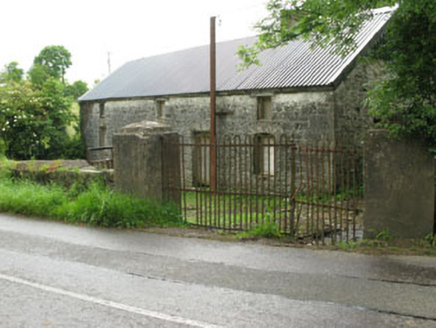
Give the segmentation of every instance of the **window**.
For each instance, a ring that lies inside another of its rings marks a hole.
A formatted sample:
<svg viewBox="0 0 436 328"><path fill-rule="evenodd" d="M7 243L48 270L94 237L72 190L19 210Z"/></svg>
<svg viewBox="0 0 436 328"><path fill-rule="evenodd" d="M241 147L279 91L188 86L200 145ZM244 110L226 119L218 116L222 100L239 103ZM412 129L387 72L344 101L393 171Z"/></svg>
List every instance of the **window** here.
<svg viewBox="0 0 436 328"><path fill-rule="evenodd" d="M161 119L164 118L164 112L165 100L163 99L157 99L156 102L156 113L157 119Z"/></svg>
<svg viewBox="0 0 436 328"><path fill-rule="evenodd" d="M275 153L274 148L275 140L273 136L265 134L255 136L254 161L254 173L260 175L274 175L275 167Z"/></svg>
<svg viewBox="0 0 436 328"><path fill-rule="evenodd" d="M105 118L105 103L103 102L99 104L99 117L102 118L100 119Z"/></svg>
<svg viewBox="0 0 436 328"><path fill-rule="evenodd" d="M101 125L99 129L99 145L100 147L104 147L106 144L106 133L107 129L105 125Z"/></svg>
<svg viewBox="0 0 436 328"><path fill-rule="evenodd" d="M272 100L270 96L262 96L257 98L257 120L271 120L272 118Z"/></svg>

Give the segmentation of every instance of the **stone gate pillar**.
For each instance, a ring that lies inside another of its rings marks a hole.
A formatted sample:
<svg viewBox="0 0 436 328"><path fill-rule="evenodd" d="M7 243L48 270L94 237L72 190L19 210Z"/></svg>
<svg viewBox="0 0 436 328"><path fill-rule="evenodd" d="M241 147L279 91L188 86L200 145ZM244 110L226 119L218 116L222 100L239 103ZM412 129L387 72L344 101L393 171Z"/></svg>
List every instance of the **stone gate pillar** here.
<svg viewBox="0 0 436 328"><path fill-rule="evenodd" d="M153 199L157 201L173 201L178 203L180 199L180 193L167 194L164 184L167 179L165 173L167 171L176 171L179 166L179 161L178 146L171 150L172 161L164 160L164 153L162 149L162 141L166 138L176 138L177 134L170 132L170 127L162 123L147 121L137 123L133 123L126 126L113 136L114 158L114 180L116 189L124 193L133 194L142 198ZM171 181L175 190L180 183L180 179L173 179ZM175 168L167 167L174 164Z"/></svg>
<svg viewBox="0 0 436 328"><path fill-rule="evenodd" d="M367 136L365 146L365 196L366 210L363 218L364 232L364 237L372 237L379 232L388 230L393 237L421 238L433 232L434 222L435 182L435 170L434 159L420 140L397 140L389 138L387 130L370 130Z"/></svg>

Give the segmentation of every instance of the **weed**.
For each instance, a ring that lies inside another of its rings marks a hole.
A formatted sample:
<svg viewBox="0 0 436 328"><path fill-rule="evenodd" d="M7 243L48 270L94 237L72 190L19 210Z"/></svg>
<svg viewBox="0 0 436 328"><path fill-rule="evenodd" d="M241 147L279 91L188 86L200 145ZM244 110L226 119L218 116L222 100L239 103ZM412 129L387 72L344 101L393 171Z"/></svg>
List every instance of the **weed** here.
<svg viewBox="0 0 436 328"><path fill-rule="evenodd" d="M436 247L436 234L432 235L434 234L429 234L425 236L424 241L430 245L432 247Z"/></svg>
<svg viewBox="0 0 436 328"><path fill-rule="evenodd" d="M50 167L48 164L45 164L40 167L40 171L46 172Z"/></svg>
<svg viewBox="0 0 436 328"><path fill-rule="evenodd" d="M273 221L269 219L266 219L264 223L258 225L258 226L251 230L237 235L240 238L261 237L259 238L281 238L280 228L279 227L276 222Z"/></svg>
<svg viewBox="0 0 436 328"><path fill-rule="evenodd" d="M345 251L353 250L355 249L357 245L356 242L351 241L347 242L343 241L335 244L336 247Z"/></svg>
<svg viewBox="0 0 436 328"><path fill-rule="evenodd" d="M385 242L386 243L392 242L393 238L393 237L389 231L389 229L385 229L376 234L376 240Z"/></svg>

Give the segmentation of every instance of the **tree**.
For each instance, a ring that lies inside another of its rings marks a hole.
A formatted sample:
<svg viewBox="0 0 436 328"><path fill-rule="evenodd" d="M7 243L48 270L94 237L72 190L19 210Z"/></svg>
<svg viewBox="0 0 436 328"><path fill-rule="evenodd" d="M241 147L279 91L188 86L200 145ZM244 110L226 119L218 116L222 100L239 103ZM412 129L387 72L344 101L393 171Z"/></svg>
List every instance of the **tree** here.
<svg viewBox="0 0 436 328"><path fill-rule="evenodd" d="M34 89L32 84L28 81L24 81L20 83L8 83L0 87L0 138L6 145L6 154L9 158L20 159L28 159L32 158L43 159L51 159L61 157L64 152L64 147L68 142L69 138L66 131L66 128L74 118L70 111L71 103L71 98L63 96L64 90L64 85L59 81L51 78L45 82L43 89Z"/></svg>
<svg viewBox="0 0 436 328"><path fill-rule="evenodd" d="M29 79L32 83L34 86L41 87L48 79L50 76L47 67L37 64L32 66L28 73Z"/></svg>
<svg viewBox="0 0 436 328"><path fill-rule="evenodd" d="M10 81L19 82L22 80L24 71L23 70L23 69L18 68L18 63L14 61L4 66L4 71L0 73L0 82Z"/></svg>
<svg viewBox="0 0 436 328"><path fill-rule="evenodd" d="M6 65L5 71L0 73L0 155L6 154L7 157L15 159L29 159L84 158L85 148L78 130L78 116L72 109L73 100L88 90L84 81L77 81L70 85L61 80L66 69L71 64L70 53L62 46L45 47L35 59L34 65L28 73L28 80L23 80L23 70L19 69L16 61ZM71 131L71 127L76 128L76 134L68 135L68 130Z"/></svg>
<svg viewBox="0 0 436 328"><path fill-rule="evenodd" d="M77 99L89 90L87 83L83 81L79 80L70 85L67 85L65 91L66 95L69 96L73 97L73 99L77 100Z"/></svg>
<svg viewBox="0 0 436 328"><path fill-rule="evenodd" d="M71 55L69 51L64 47L60 45L55 46L48 46L42 49L42 50L34 59L34 66L30 73L31 78L36 73L32 73L33 69L38 70L38 78L44 75L47 77L52 77L56 79L61 79L64 83L64 76L67 68L72 64L71 59ZM37 78L38 82L41 81Z"/></svg>
<svg viewBox="0 0 436 328"><path fill-rule="evenodd" d="M390 21L383 43L373 55L378 58L383 58L386 64L384 78L376 83L368 95L369 112L381 119L381 126L388 128L394 136L419 135L425 138L433 147L436 143L436 0L402 0ZM253 47L242 47L237 51L246 67L257 62L257 54L264 49L275 47L293 39L300 38L312 41L315 46L335 45L337 54L346 55L355 45L352 37L373 14L371 9L396 5L397 0L305 0L270 0L268 4L269 15L255 26L260 33L258 41Z"/></svg>

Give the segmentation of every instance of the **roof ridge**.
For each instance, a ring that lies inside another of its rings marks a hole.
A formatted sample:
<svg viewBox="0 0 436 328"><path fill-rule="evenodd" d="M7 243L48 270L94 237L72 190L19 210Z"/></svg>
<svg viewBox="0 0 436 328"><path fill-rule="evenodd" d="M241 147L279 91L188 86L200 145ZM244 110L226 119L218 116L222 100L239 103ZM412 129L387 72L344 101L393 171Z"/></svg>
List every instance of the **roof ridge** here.
<svg viewBox="0 0 436 328"><path fill-rule="evenodd" d="M371 12L376 15L379 14L389 13L395 11L399 7L397 3L395 6L391 7L387 6L379 8L373 9L372 8Z"/></svg>

